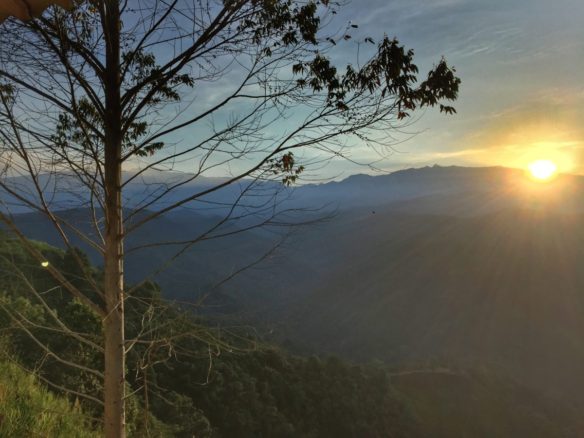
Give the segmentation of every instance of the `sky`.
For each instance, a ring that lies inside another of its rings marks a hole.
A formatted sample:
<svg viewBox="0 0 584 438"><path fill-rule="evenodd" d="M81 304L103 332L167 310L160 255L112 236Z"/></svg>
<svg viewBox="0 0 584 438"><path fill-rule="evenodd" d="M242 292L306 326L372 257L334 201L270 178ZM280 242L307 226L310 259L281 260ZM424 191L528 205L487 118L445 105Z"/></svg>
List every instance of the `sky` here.
<svg viewBox="0 0 584 438"><path fill-rule="evenodd" d="M349 20L360 27L353 35L354 42L368 35L379 38L385 33L415 50L416 60L422 71L427 70L443 56L455 67L462 82L459 100L454 104L459 114L445 117L434 110L428 110L410 129L417 134L396 147L397 151L380 165L387 170L435 164L485 166L498 165L523 168L536 159L550 159L556 162L561 172L584 173L584 0L355 0L341 10L340 20ZM345 172L354 173L339 163L333 165ZM359 151L366 157L371 151Z"/></svg>
<svg viewBox="0 0 584 438"><path fill-rule="evenodd" d="M363 43L366 36L378 41L386 34L399 39L402 44L415 50L416 62L424 74L443 56L455 67L462 82L459 99L454 105L459 113L453 116L446 116L433 109L416 114L416 121L399 140L406 140L393 146L394 153L375 165L385 171L436 164L443 165L500 166L526 168L530 162L541 159L553 160L561 172L584 174L584 0L352 0L340 9L331 25L343 28L349 22L359 27L351 30L352 40L340 44L333 56L340 66L354 61L357 48L367 46ZM337 159L325 169L318 170L323 177L339 178L368 170ZM204 89L203 99L214 103L241 73L234 69L224 79ZM353 159L360 162L378 160L375 152L364 146L357 146L351 151ZM183 134L176 141L197 137L199 132ZM210 176L224 176L226 169L219 166ZM185 118L193 111L188 107Z"/></svg>

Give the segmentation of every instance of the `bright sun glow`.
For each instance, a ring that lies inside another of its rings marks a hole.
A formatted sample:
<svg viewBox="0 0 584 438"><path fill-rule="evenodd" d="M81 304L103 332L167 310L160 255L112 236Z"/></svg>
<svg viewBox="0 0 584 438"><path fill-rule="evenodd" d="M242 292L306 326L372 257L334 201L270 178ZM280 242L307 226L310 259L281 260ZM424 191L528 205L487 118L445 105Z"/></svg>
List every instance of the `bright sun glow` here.
<svg viewBox="0 0 584 438"><path fill-rule="evenodd" d="M557 170L557 165L553 162L549 160L539 160L529 164L528 168L531 174L535 179L542 180L548 180L556 174Z"/></svg>

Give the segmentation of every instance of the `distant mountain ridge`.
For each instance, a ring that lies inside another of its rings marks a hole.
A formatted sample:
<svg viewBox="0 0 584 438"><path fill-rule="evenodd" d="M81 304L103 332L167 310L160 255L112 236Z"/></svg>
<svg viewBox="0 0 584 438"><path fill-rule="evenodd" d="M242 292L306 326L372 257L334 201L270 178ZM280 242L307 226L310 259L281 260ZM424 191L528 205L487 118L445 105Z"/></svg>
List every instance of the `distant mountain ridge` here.
<svg viewBox="0 0 584 438"><path fill-rule="evenodd" d="M565 212L584 211L584 177L576 175L561 175L554 181L545 184L530 181L523 170L500 167L468 167L452 166L436 166L407 169L381 175L354 174L340 181L334 181L318 184L308 184L290 188L279 185L275 182L263 182L244 179L207 195L185 206L201 214L219 215L246 190L250 191L241 204L258 205L265 201L277 191L285 207L304 208L326 207L346 209L376 206L434 196L449 197L481 194L491 202L519 202L517 195L521 193L555 191L560 187L560 197L555 199L556 207ZM127 208L143 206L150 210L157 210L194 194L201 193L227 181L229 177L207 177L186 173L170 172L146 172L138 176L132 172L124 172L124 181L132 180L124 189L124 197ZM40 186L45 187L46 197L57 211L81 207L88 201L87 191L77 183L74 177L63 175L40 175ZM23 177L8 178L9 183L28 190L32 190L30 181ZM12 212L16 214L31 211L22 206L12 205ZM0 191L5 202L15 204L9 195ZM158 199L168 188L176 185L176 189ZM473 206L462 207L456 214L463 214L464 208L477 208ZM492 209L499 208L493 204Z"/></svg>

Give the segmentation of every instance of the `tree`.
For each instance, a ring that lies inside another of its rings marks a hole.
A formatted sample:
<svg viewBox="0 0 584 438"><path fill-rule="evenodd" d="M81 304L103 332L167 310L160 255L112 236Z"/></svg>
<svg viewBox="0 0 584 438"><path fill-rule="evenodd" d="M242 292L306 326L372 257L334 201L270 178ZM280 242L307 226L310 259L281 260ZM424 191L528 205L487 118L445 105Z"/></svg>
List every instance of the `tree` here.
<svg viewBox="0 0 584 438"><path fill-rule="evenodd" d="M386 36L376 44L370 36L360 43L369 47L369 59L364 64L336 67L332 60L339 46L350 43L352 23L344 31L324 35L325 24L333 18L339 5L328 0L306 1L280 0L134 0L78 0L70 13L56 8L26 23L8 19L0 31L0 132L3 172L0 182L4 202L0 220L27 245L11 211L37 211L50 220L80 267L85 263L72 248L72 235L81 238L103 256L103 279L87 276L92 292L83 291L49 263L46 270L74 297L94 311L102 320L104 344L103 392L105 436L125 436L125 356L136 340L124 338L124 305L130 293L124 287L124 240L130 233L169 212L209 201L209 195L236 184L239 192L216 225L183 240L155 244L175 246L177 256L196 242L233 233L225 225L244 220L241 230L278 222L274 218L282 213L277 196L257 201L271 181L291 186L310 165L320 164L323 157L342 156L356 142L378 148L390 146L391 135L416 108L437 106L447 114L455 110L444 103L456 99L460 80L443 59L420 82L412 51ZM77 196L91 225L91 232L63 218L58 193L67 191ZM123 200L123 193L133 183L155 171L167 172L176 168L191 172L158 179L141 200ZM232 172L228 177L186 192L189 185L217 168ZM28 243L31 253L43 264L43 255ZM313 151L302 160L301 151Z"/></svg>

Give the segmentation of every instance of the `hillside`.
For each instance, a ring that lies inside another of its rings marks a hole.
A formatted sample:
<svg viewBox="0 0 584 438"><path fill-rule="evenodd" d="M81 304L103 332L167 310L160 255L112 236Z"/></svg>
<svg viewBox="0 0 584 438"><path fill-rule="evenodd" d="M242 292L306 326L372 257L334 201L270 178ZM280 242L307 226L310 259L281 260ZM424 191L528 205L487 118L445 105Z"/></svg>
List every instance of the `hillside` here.
<svg viewBox="0 0 584 438"><path fill-rule="evenodd" d="M56 396L43 387L34 376L26 373L15 364L7 362L0 362L0 437L18 437L31 436L62 438L74 437L83 438L96 438L100 436L90 423L90 417L84 415L80 408L76 408L62 396Z"/></svg>
<svg viewBox="0 0 584 438"><path fill-rule="evenodd" d="M452 218L437 216L416 216L388 213L358 218L338 227L336 235L322 235L317 245L335 254L346 255L332 269L321 271L320 280L308 294L293 295L278 309L273 328L284 336L311 346L317 351L333 352L358 360L381 359L393 364L416 363L430 358L462 364L482 364L503 369L524 382L563 396L579 397L584 387L584 344L575 334L584 330L584 304L581 294L584 284L584 274L579 265L584 256L584 233L580 216L539 215L529 211L516 211L476 218ZM354 233L342 232L350 228Z"/></svg>
<svg viewBox="0 0 584 438"><path fill-rule="evenodd" d="M417 421L419 436L440 438L463 437L481 438L502 437L558 438L581 436L584 425L577 410L554 400L543 397L538 393L485 373L454 372L439 369L434 371L415 371L398 373L392 377L392 383L398 393L406 397Z"/></svg>
<svg viewBox="0 0 584 438"><path fill-rule="evenodd" d="M253 343L254 349L223 350L209 364L207 344L189 341L180 345L173 359L160 364L153 375L158 389L150 394L151 430L156 436L249 437L394 437L413 438L431 436L486 436L514 437L524 432L534 436L576 437L580 426L579 411L570 404L534 392L517 383L493 374L469 372L460 369L443 372L440 368L420 371L415 369L389 370L383 365L356 365L337 358L299 357L268 345ZM33 283L52 292L47 298L54 308L65 317L68 324L84 332L99 335L88 311L56 291L42 269L22 249L18 243L0 234L0 268L4 274L0 279L3 306L18 306L36 318L44 318L41 309L26 299L27 295L14 271L22 269ZM17 359L28 368L36 367L45 379L56 379L87 389L87 376L57 364L51 364L26 336L8 325L2 330ZM9 400L14 391L26 391L34 379L10 368L10 382L24 380L15 387L5 385L0 365L0 389L4 388L0 404ZM72 358L80 354L94 361L87 351L51 335L49 342L55 353ZM52 263L74 277L68 264L68 254L44 244L34 243ZM36 403L26 402L28 411L21 408L6 427L27 428L36 414ZM142 429L142 397L139 391L133 399L129 426L139 434ZM141 315L131 299L128 303L128 335ZM65 423L56 423L63 428L75 423L78 413L65 410ZM165 323L181 319L178 310L161 313ZM51 436L71 436L49 428L52 416L37 425L54 432ZM40 388L41 399L54 400L45 389ZM89 411L99 416L97 407L81 402ZM138 388L141 382L130 378L129 384ZM28 400L22 393L17 400ZM7 324L2 312L0 322ZM76 429L76 436L81 436L81 429Z"/></svg>

